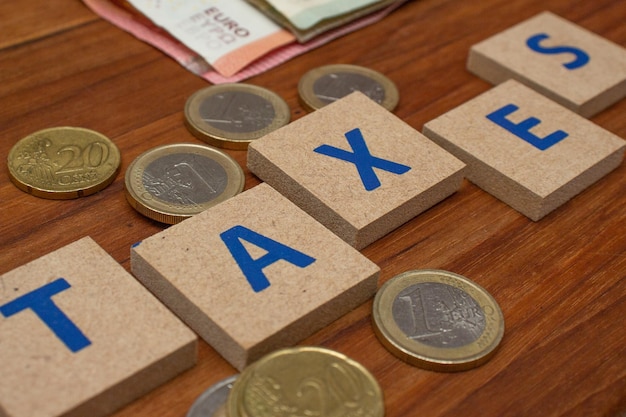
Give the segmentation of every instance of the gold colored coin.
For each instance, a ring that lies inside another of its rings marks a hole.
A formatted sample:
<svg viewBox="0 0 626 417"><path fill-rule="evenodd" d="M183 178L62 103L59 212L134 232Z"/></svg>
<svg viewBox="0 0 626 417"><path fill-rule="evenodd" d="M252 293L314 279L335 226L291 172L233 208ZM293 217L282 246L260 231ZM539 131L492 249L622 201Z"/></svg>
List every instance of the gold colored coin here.
<svg viewBox="0 0 626 417"><path fill-rule="evenodd" d="M399 100L399 94L396 86L389 78L378 72L365 67L343 64L336 64L319 67L307 72L299 81L298 88L301 105L308 111L316 110L344 97L355 91L361 92L390 111L395 108Z"/></svg>
<svg viewBox="0 0 626 417"><path fill-rule="evenodd" d="M8 158L9 175L13 183L20 189L35 196L50 199L69 199L86 196L102 190L114 180L120 166L121 159L119 149L109 138L97 132L87 129L75 127L55 127L42 130L25 137L16 143L9 153Z"/></svg>
<svg viewBox="0 0 626 417"><path fill-rule="evenodd" d="M249 143L289 123L290 119L290 110L286 102L279 96L270 90L254 85L237 83L210 86L200 90L190 96L185 105L185 124L193 135L211 145L223 148L240 150L247 149Z"/></svg>
<svg viewBox="0 0 626 417"><path fill-rule="evenodd" d="M382 391L378 383L368 370L357 362L338 352L320 347L296 347L278 350L265 356L244 370L233 386L226 404L226 409L228 417L272 417L309 416L347 416L380 417L384 416L384 404Z"/></svg>
<svg viewBox="0 0 626 417"><path fill-rule="evenodd" d="M182 143L160 146L147 151L136 158L127 169L125 177L126 197L131 206L145 216L164 223L174 224L201 212L239 193L243 190L245 180L243 170L233 158L218 149L204 145Z"/></svg>
<svg viewBox="0 0 626 417"><path fill-rule="evenodd" d="M426 369L438 371L461 371L479 366L487 361L495 352L504 334L504 318L499 306L493 297L479 285L460 275L440 270L417 270L405 272L391 279L382 286L375 296L373 307L374 329L382 344L398 357L412 364Z"/></svg>

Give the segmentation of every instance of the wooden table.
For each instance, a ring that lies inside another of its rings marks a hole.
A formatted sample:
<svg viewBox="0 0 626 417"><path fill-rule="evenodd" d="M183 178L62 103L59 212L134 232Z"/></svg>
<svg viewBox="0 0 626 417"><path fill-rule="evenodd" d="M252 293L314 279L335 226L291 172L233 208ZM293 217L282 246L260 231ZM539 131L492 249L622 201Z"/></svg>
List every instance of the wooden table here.
<svg viewBox="0 0 626 417"><path fill-rule="evenodd" d="M465 275L482 285L499 301L506 320L506 332L499 351L489 363L475 370L450 374L425 371L397 360L377 340L371 327L371 300L302 342L337 349L362 363L377 377L385 393L386 416L625 416L626 410L626 163L539 222L533 222L467 181L457 193L361 251L382 268L380 283L410 269L439 268ZM24 0L0 2L0 154L4 160L15 141L37 130L60 125L82 126L109 136L122 151L122 168L113 184L95 195L75 200L55 201L36 198L16 189L9 180L6 168L0 170L0 273L4 273L88 234L129 271L129 245L163 230L165 226L141 216L124 199L124 171L138 154L157 145L178 142L198 142L183 126L183 106L189 94L208 85L160 52L94 15L78 0ZM372 67L394 80L402 94L395 114L420 132L423 124L492 87L464 69L469 46L543 10L548 9L622 46L626 46L626 2L611 0L578 1L562 0L479 1L413 0L381 22L344 37L247 81L274 90L288 102L294 120L306 115L297 100L297 81L306 70L323 64L348 63ZM183 417L197 396L211 385L236 371L207 344L201 341L197 366L117 412L115 417ZM626 139L626 99L593 117L591 121ZM246 151L230 151L237 161L245 168ZM260 181L246 170L246 190Z"/></svg>

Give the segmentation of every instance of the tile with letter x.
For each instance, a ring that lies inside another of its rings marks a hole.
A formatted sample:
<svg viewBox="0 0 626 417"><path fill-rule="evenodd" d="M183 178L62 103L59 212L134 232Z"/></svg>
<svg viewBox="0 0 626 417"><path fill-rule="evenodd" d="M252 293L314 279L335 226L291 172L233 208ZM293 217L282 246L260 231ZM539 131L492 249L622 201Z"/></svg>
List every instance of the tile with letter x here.
<svg viewBox="0 0 626 417"><path fill-rule="evenodd" d="M261 184L143 241L131 250L131 267L133 274L218 352L235 367L241 370L248 364L274 349L292 345L371 298L376 290L379 268L267 184Z"/></svg>
<svg viewBox="0 0 626 417"><path fill-rule="evenodd" d="M604 176L620 164L624 153L625 141L609 132L514 80L510 80L494 88L425 124L423 130L426 135L467 163L468 167L467 178L485 190L533 220L537 221Z"/></svg>
<svg viewBox="0 0 626 417"><path fill-rule="evenodd" d="M498 84L509 79L515 79L531 87L557 102L583 116L590 117L626 96L626 49L577 25L549 12L544 12L491 37L471 47L468 60L468 69L480 77L494 84Z"/></svg>
<svg viewBox="0 0 626 417"><path fill-rule="evenodd" d="M456 191L460 186L463 176L464 164L388 111L361 93L356 92L275 131L252 143L248 150L248 167L252 172L275 188L355 248L361 249L424 211Z"/></svg>
<svg viewBox="0 0 626 417"><path fill-rule="evenodd" d="M0 276L0 385L0 415L12 417L105 416L194 365L197 357L197 336L90 238L84 238Z"/></svg>

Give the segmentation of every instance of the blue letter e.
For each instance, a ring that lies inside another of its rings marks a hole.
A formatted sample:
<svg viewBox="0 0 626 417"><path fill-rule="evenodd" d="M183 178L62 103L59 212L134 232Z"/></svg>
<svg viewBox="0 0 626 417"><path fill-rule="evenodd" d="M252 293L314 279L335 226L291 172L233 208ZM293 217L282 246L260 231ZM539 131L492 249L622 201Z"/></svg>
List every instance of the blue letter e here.
<svg viewBox="0 0 626 417"><path fill-rule="evenodd" d="M308 266L316 260L305 254L253 231L241 225L230 228L219 235L229 250L245 276L254 291L258 293L271 285L263 272L264 268L282 259L287 261L301 268ZM266 250L266 254L255 260L250 255L240 240L244 240L253 244Z"/></svg>

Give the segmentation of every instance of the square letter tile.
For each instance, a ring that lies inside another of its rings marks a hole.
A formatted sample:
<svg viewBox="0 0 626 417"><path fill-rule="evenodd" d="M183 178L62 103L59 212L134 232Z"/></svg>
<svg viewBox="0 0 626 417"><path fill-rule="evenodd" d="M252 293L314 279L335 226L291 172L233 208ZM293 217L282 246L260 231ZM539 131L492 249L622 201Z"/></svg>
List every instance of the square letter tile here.
<svg viewBox="0 0 626 417"><path fill-rule="evenodd" d="M261 184L143 241L131 250L131 267L134 274L167 305L235 367L241 370L249 363L276 348L292 345L366 301L376 290L379 268L300 209L267 184Z"/></svg>
<svg viewBox="0 0 626 417"><path fill-rule="evenodd" d="M467 163L469 180L533 220L537 221L601 178L619 165L623 157L625 141L514 80L510 80L494 88L425 124L423 131L429 137Z"/></svg>
<svg viewBox="0 0 626 417"><path fill-rule="evenodd" d="M626 49L549 12L544 12L472 46L467 63L469 71L494 84L498 84L509 79L515 79L532 88L568 108L586 117L590 117L626 96Z"/></svg>
<svg viewBox="0 0 626 417"><path fill-rule="evenodd" d="M105 416L194 365L196 360L197 336L189 329L90 238L84 238L0 276L0 370L0 415L13 417Z"/></svg>
<svg viewBox="0 0 626 417"><path fill-rule="evenodd" d="M291 200L355 248L361 249L447 197L459 188L462 180L464 164L411 127L361 93L356 92L267 135L251 144L248 150L248 166L251 171Z"/></svg>

